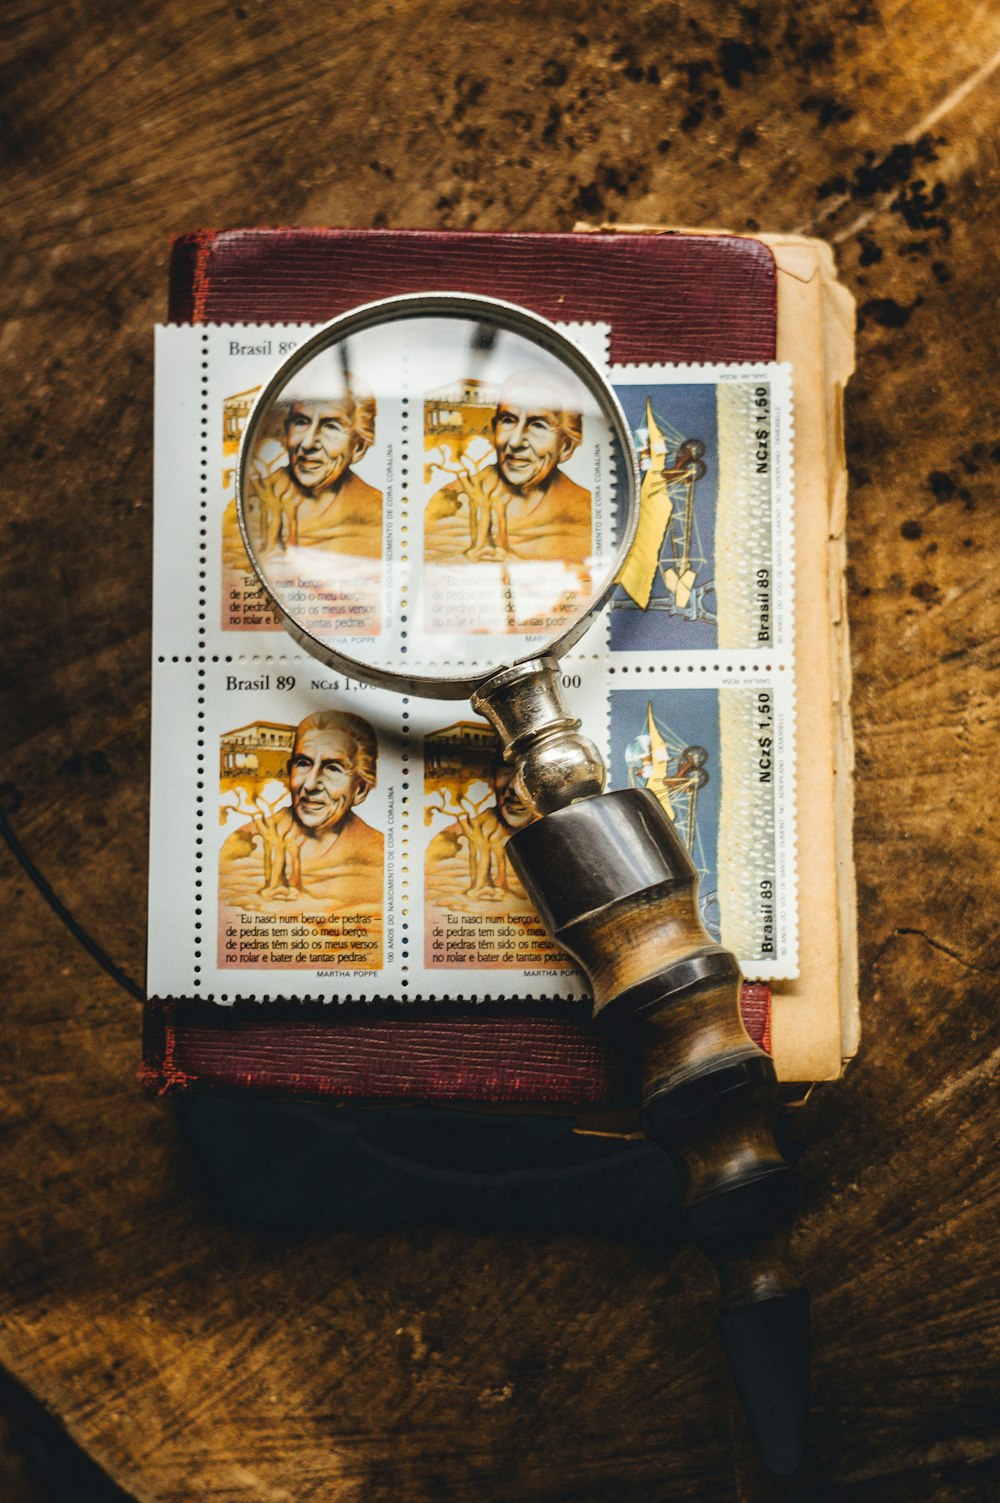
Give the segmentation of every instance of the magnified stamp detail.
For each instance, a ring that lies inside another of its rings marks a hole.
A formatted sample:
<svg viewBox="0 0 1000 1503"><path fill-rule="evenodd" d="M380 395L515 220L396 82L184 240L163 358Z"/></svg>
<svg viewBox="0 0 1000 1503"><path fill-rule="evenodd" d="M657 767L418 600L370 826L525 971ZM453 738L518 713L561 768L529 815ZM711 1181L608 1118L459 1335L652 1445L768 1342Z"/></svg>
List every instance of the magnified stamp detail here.
<svg viewBox="0 0 1000 1503"><path fill-rule="evenodd" d="M379 403L363 372L336 370L330 361L330 369L308 370L270 407L257 432L249 463L245 518L254 550L266 572L282 586L282 598L291 606L298 605L310 630L348 638L376 635L382 626L383 511L392 465L391 445L381 444ZM223 521L223 627L273 628L274 617L260 610L262 593L251 570L237 523L235 498L226 508ZM251 392L224 399L224 448L233 444L233 434Z"/></svg>
<svg viewBox="0 0 1000 1503"><path fill-rule="evenodd" d="M244 511L256 554L283 597L310 629L352 646L381 633L391 604L397 540L392 525L399 464L401 412L397 395L382 391L383 352L377 349L372 370L360 358L347 370L334 360L310 362L261 416L248 466ZM250 564L238 525L236 492L239 449L254 405L275 367L316 331L305 325L235 326L160 329L157 338L157 390L180 394L158 409L157 511L161 538L157 583L169 588L159 613L165 620L186 586L181 557L196 548L199 504L205 509L207 631L221 651L232 650L234 633L255 633L266 651L268 631L275 651L287 641L281 621ZM182 394L203 377L207 381L203 492L186 472L185 455L199 450L199 412Z"/></svg>
<svg viewBox="0 0 1000 1503"><path fill-rule="evenodd" d="M429 564L531 559L564 560L583 566L592 550L592 498L590 490L571 478L566 467L584 439L580 397L569 388L568 380L545 370L514 371L498 387L470 377L428 394L424 399L425 481L443 483L425 510L425 561Z"/></svg>
<svg viewBox="0 0 1000 1503"><path fill-rule="evenodd" d="M256 406L276 367L310 342L318 330L304 325L236 325L159 330L157 355L159 399L157 621L175 621L181 594L205 597L190 609L216 652L231 651L239 633L253 633L262 651L281 652L286 622L258 581L240 532L235 495L243 436L252 428L252 448L246 456L243 514L257 561L286 617L323 642L388 669L491 661L486 636L518 637L515 650L529 651L577 615L610 565L613 550L612 485L607 439L583 383L575 399L571 371L558 392L561 364L516 336L502 336L495 349L469 354L469 339L432 318L419 363L388 326L365 331L340 350L307 355L286 385ZM566 332L601 367L606 369L609 328L592 324L566 326ZM207 553L204 573L189 577L189 554ZM543 402L553 420L551 432L534 408ZM201 455L201 475L183 462L189 454Z"/></svg>
<svg viewBox="0 0 1000 1503"><path fill-rule="evenodd" d="M791 650L792 528L793 524L791 389L787 366L760 367L615 367L610 374L633 437L641 474L638 529L610 604L610 646L612 651Z"/></svg>
<svg viewBox="0 0 1000 1503"><path fill-rule="evenodd" d="M711 936L735 953L748 980L794 976L797 969L794 862L794 799L789 764L793 757L794 716L787 683L762 680L702 688L670 687L612 690L610 697L611 755L608 784L613 788L642 788L653 794L671 819L700 876L699 899L702 921Z"/></svg>
<svg viewBox="0 0 1000 1503"><path fill-rule="evenodd" d="M456 351L448 377L418 393L423 427L423 485L417 496L422 553L423 627L430 637L470 639L466 649L474 655L476 636L497 635L538 638L560 632L585 606L610 562L611 528L604 514L610 507L610 470L605 420L595 411L593 399L570 371L543 364L544 352L527 352L517 341L486 366Z"/></svg>
<svg viewBox="0 0 1000 1503"><path fill-rule="evenodd" d="M247 417L262 387L258 384L222 397L221 487L228 500L224 504L221 535L220 625L223 630L280 631L281 624L249 561L238 525L235 495L238 449Z"/></svg>

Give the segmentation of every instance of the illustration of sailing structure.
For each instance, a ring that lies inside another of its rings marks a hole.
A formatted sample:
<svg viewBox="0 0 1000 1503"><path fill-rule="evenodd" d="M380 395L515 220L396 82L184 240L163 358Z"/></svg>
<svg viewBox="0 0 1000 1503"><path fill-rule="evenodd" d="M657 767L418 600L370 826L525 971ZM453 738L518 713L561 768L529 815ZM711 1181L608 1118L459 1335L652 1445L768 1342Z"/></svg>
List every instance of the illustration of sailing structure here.
<svg viewBox="0 0 1000 1503"><path fill-rule="evenodd" d="M711 934L718 939L720 927L718 892L707 887L709 870L698 820L698 793L709 782L708 753L704 747L690 745L657 721L650 701L647 706L646 728L628 744L625 755L630 787L645 789L653 794L672 821L699 874L699 904L702 920Z"/></svg>
<svg viewBox="0 0 1000 1503"><path fill-rule="evenodd" d="M614 607L627 608L632 604L643 610L660 610L692 620L715 623L714 580L699 577L709 560L702 542L695 505L696 484L707 473L704 461L705 445L700 439L687 437L654 411L647 397L644 425L634 432L642 475L638 526L635 539L618 579L629 598L612 601Z"/></svg>

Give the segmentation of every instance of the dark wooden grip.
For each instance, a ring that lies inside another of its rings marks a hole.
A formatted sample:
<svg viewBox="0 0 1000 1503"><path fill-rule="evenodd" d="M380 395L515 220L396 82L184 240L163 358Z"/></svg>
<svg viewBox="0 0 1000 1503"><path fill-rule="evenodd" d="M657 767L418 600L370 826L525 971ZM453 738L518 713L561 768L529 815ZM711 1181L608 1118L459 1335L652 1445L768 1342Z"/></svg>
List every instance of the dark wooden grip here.
<svg viewBox="0 0 1000 1503"><path fill-rule="evenodd" d="M787 1237L795 1200L794 1178L775 1145L772 1128L778 1093L773 1063L746 1033L739 1012L740 972L735 957L711 939L701 922L697 900L698 874L665 812L648 792L627 790L578 801L531 824L513 836L506 847L552 936L574 956L591 981L595 1012L641 1051L643 1130L676 1162L685 1183L685 1209L693 1238L714 1263L723 1292L720 1330L756 1441L772 1470L784 1474L794 1469L802 1452L808 1395L808 1301L786 1262Z"/></svg>

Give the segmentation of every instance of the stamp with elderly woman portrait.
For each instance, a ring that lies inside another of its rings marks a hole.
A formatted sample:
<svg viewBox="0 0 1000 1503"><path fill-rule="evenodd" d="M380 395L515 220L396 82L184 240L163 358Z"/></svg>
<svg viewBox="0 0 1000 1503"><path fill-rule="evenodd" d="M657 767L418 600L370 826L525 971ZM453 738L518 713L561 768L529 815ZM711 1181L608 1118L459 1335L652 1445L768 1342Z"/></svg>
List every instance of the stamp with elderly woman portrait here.
<svg viewBox="0 0 1000 1503"><path fill-rule="evenodd" d="M219 852L218 966L225 967L269 966L379 968L383 957L384 830L369 821L361 807L378 784L378 738L369 720L339 707L314 711L296 724L259 718L220 734L220 816L224 837Z"/></svg>
<svg viewBox="0 0 1000 1503"><path fill-rule="evenodd" d="M552 635L576 615L592 594L603 526L601 456L596 419L588 409L587 395L568 372L524 364L486 379L464 374L423 395L424 484L422 576L425 629L443 635Z"/></svg>
<svg viewBox="0 0 1000 1503"><path fill-rule="evenodd" d="M381 630L381 595L385 458L378 444L379 419L377 399L362 374L331 367L324 371L308 367L295 385L284 392L259 430L252 454L246 519L256 554L290 601L300 591L311 629L346 638L376 634ZM223 514L223 628L275 629L275 621L247 559L233 500ZM241 396L226 399L235 416L224 422L224 442L235 449Z"/></svg>

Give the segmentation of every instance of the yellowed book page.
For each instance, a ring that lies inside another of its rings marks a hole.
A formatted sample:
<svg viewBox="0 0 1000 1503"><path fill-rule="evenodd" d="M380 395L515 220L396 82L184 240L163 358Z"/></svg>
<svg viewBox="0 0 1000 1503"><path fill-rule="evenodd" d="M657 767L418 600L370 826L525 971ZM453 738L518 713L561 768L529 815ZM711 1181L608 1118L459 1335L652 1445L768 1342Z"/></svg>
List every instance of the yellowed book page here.
<svg viewBox="0 0 1000 1503"><path fill-rule="evenodd" d="M778 358L792 363L796 434L796 619L798 759L798 858L800 913L800 977L781 983L772 996L772 1046L780 1079L787 1081L834 1079L857 1047L856 903L852 846L853 756L849 708L850 674L844 594L844 527L847 500L840 421L842 390L853 367L853 300L836 282L832 256L825 244L796 237L763 236L775 255L778 268Z"/></svg>

